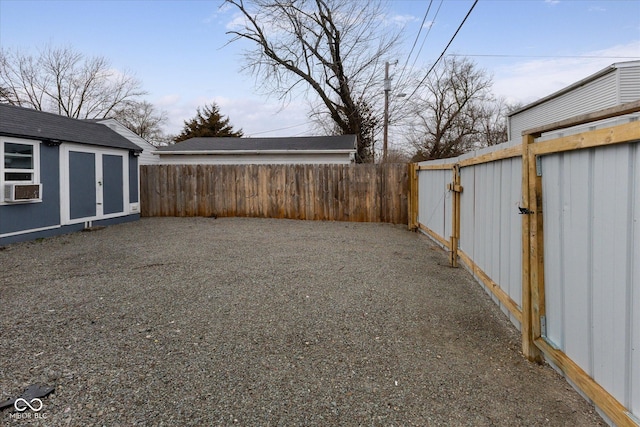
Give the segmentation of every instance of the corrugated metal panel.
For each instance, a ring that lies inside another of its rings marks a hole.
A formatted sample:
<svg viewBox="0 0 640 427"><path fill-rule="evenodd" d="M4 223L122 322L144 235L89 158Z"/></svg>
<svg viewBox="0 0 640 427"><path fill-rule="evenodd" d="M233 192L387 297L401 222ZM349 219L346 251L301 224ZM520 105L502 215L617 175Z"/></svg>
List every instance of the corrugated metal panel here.
<svg viewBox="0 0 640 427"><path fill-rule="evenodd" d="M475 207L476 203L475 199L476 195L475 189L476 185L476 166L461 168L461 183L463 190L460 196L460 208L461 212L460 225L460 249L468 255L472 260L476 260L475 247L476 219L475 215L476 209Z"/></svg>
<svg viewBox="0 0 640 427"><path fill-rule="evenodd" d="M593 171L594 181L593 256L593 317L592 321L593 341L593 378L620 401L625 401L625 384L628 373L626 363L626 351L628 326L626 301L629 269L628 263L632 261L628 256L628 239L632 226L629 215L629 191L631 174L629 166L630 146L604 148L596 151Z"/></svg>
<svg viewBox="0 0 640 427"><path fill-rule="evenodd" d="M521 134L524 130L569 118L575 116L614 106L619 104L618 89L618 81L615 69L611 72L581 87L515 115L510 118L510 140L516 140L521 139Z"/></svg>
<svg viewBox="0 0 640 427"><path fill-rule="evenodd" d="M640 99L640 66L633 67L625 67L619 69L619 83L620 89L619 93L620 99L620 103L626 103L635 101Z"/></svg>
<svg viewBox="0 0 640 427"><path fill-rule="evenodd" d="M521 251L521 217L517 208L521 198L521 158L517 157L461 168L461 182L464 190L461 196L461 225L460 248L494 281L519 305L521 304L521 270L522 266ZM505 147L499 147L492 150L484 150L480 153L495 151ZM507 314L508 310L502 306L503 311Z"/></svg>
<svg viewBox="0 0 640 427"><path fill-rule="evenodd" d="M633 165L633 171L631 199L632 219L632 230L629 236L631 241L628 255L632 261L630 263L630 293L628 300L630 315L629 358L629 376L630 380L629 401L624 403L636 417L640 419L640 148L636 145L634 158L630 160Z"/></svg>
<svg viewBox="0 0 640 427"><path fill-rule="evenodd" d="M447 184L452 180L452 172L449 170L423 170L418 172L419 209L418 210L418 222L427 227L433 231L444 239L448 240L451 233L451 194L447 189Z"/></svg>
<svg viewBox="0 0 640 427"><path fill-rule="evenodd" d="M591 282L586 267L592 258L590 236L588 231L591 227L590 218L592 210L590 193L589 152L576 152L569 155L559 154L544 157L543 168L543 198L545 253L545 286L547 329L546 336L585 370L590 373L590 337L585 326L590 324L590 290Z"/></svg>
<svg viewBox="0 0 640 427"><path fill-rule="evenodd" d="M500 285L521 308L522 292L522 216L517 208L522 198L522 161L521 157L517 157L502 161L503 167L502 181L503 187L501 199L502 218L501 259L508 261L502 265L499 281Z"/></svg>
<svg viewBox="0 0 640 427"><path fill-rule="evenodd" d="M490 277L495 277L492 261L496 255L491 245L494 240L493 233L497 234L497 230L494 227L495 209L494 190L495 186L494 179L494 173L495 169L492 165L485 163L475 167L476 171L476 185L475 189L476 195L476 223L482 226L477 228L475 236L474 245L475 263Z"/></svg>
<svg viewBox="0 0 640 427"><path fill-rule="evenodd" d="M640 155L637 142L616 146L550 155L542 157L543 187L546 330L547 337L617 399L639 415L640 401L640 356L639 312L640 280L637 269L640 264L639 233L640 199Z"/></svg>

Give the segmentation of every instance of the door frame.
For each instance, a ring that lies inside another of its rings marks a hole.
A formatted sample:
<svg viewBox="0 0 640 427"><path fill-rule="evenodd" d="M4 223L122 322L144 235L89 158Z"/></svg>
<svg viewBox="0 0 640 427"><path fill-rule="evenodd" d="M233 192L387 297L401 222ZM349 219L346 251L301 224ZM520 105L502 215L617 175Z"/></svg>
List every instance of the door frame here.
<svg viewBox="0 0 640 427"><path fill-rule="evenodd" d="M66 225L75 224L106 219L128 215L130 211L129 190L129 155L128 151L108 148L88 146L79 144L67 143L63 143L60 147L60 217L61 225ZM70 190L69 155L70 151L94 154L95 164L96 202L96 216L70 219ZM123 211L110 214L104 214L104 205L103 204L104 196L103 192L104 186L100 184L103 182L103 155L114 155L123 157L122 173L123 191Z"/></svg>

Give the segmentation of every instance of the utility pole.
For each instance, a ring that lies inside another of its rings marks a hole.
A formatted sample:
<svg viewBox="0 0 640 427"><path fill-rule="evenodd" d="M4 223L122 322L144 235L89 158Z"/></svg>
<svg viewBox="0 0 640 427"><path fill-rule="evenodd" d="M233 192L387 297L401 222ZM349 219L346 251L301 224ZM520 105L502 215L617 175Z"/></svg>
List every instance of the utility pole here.
<svg viewBox="0 0 640 427"><path fill-rule="evenodd" d="M389 69L390 63L387 61L385 64L385 72L384 87L385 99L384 108L383 131L383 157L382 162L386 163L387 159L388 147L388 136L389 106L389 93L391 89L391 83L389 77Z"/></svg>
<svg viewBox="0 0 640 427"><path fill-rule="evenodd" d="M385 92L384 116L383 123L383 157L382 161L384 164L387 160L388 146L388 134L389 112L389 93L391 90L391 80L389 76L389 69L390 65L395 65L399 62L397 60L392 63L387 61L385 64L384 93Z"/></svg>

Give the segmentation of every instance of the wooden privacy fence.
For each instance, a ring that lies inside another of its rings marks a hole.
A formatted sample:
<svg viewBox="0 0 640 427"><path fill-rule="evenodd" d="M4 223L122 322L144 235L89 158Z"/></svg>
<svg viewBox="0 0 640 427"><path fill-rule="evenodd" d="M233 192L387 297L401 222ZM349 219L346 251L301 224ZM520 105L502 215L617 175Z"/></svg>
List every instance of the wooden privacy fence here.
<svg viewBox="0 0 640 427"><path fill-rule="evenodd" d="M371 222L386 222L405 225L407 221L408 169L406 164L311 165L145 165L141 167L141 215L146 216L196 216L285 218L292 219Z"/></svg>
<svg viewBox="0 0 640 427"><path fill-rule="evenodd" d="M614 123L594 125L598 120L609 119L640 111L640 101L627 104L523 132L523 139L456 158L410 165L409 228L421 230L450 251L452 266L460 260L494 298L501 308L521 330L523 354L531 360L547 360L577 387L617 426L638 426L640 421L640 122L635 118L617 118ZM565 129L589 123L581 129ZM565 135L551 133L562 128Z"/></svg>

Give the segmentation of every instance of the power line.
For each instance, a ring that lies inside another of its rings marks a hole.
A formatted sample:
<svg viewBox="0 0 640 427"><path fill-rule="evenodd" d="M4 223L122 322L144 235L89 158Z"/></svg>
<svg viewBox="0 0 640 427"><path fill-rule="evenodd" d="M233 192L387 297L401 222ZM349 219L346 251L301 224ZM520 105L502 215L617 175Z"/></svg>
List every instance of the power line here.
<svg viewBox="0 0 640 427"><path fill-rule="evenodd" d="M309 124L306 122L303 123L300 123L295 125L279 128L265 131L254 133L251 134L251 137L258 135L274 132L282 130L285 130Z"/></svg>
<svg viewBox="0 0 640 427"><path fill-rule="evenodd" d="M430 25L428 30L424 37L421 45L411 65L412 70L413 69L418 60L433 26L433 25ZM436 11L434 16L432 20L431 19L432 24L436 21L444 1L445 0L441 0ZM400 78L398 79L394 90L397 90L400 85L401 78L404 74L404 68ZM405 66L406 68L406 63Z"/></svg>
<svg viewBox="0 0 640 427"><path fill-rule="evenodd" d="M418 32L409 53L404 64L400 74L396 82L396 89L397 89L399 82L403 77L408 64L410 58L418 41L423 28L429 13L433 0L430 0L427 10L424 16Z"/></svg>
<svg viewBox="0 0 640 427"><path fill-rule="evenodd" d="M504 54L449 54L446 56L463 57L487 57L510 58L551 58L553 59L558 58L560 59L565 58L572 59L570 58L583 59L640 59L640 56L608 56L586 55L526 55Z"/></svg>
<svg viewBox="0 0 640 427"><path fill-rule="evenodd" d="M475 0L471 7L464 18L454 34L437 59L431 67L427 72L424 77L419 83L414 90L405 100L403 104L404 105L408 102L411 97L417 92L419 88L426 80L431 71L432 71L443 57L457 35L475 7L479 0Z"/></svg>
<svg viewBox="0 0 640 427"><path fill-rule="evenodd" d="M425 36L423 40L420 48L413 62L411 67L413 68L415 65L420 55L433 26L434 25L431 25ZM437 10L432 21L432 23L436 21L444 1L445 0L441 0Z"/></svg>

